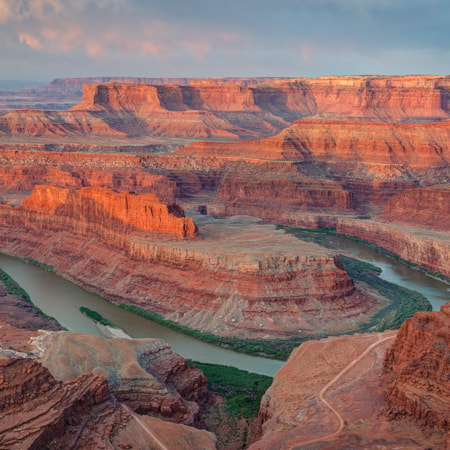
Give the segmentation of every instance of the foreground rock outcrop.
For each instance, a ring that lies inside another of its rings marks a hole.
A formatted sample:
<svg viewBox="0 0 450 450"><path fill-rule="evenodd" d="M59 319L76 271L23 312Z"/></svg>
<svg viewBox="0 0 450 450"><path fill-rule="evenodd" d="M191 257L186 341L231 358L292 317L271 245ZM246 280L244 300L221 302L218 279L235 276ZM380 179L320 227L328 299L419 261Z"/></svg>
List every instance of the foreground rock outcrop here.
<svg viewBox="0 0 450 450"><path fill-rule="evenodd" d="M259 337L267 336L280 337L301 333L316 334L354 330L381 306L381 301L356 289L352 281L338 262L335 254L314 244L304 242L249 217L238 217L227 220L215 220L202 215L197 217L199 239L170 239L147 232L144 224L135 227L124 226L137 215L126 202L128 194L116 194L100 189L83 189L75 191L44 187L35 190L33 195L20 206L0 206L0 248L8 253L30 257L54 266L59 272L84 287L114 301L127 303L156 312L183 325L224 336ZM106 208L94 199L105 192L119 202ZM191 219L176 217L185 232L185 223ZM159 224L165 216L157 217L157 209L152 220ZM137 205L141 205L141 196L131 196ZM126 209L122 212L114 212L120 205ZM126 222L118 221L119 217L127 217Z"/></svg>
<svg viewBox="0 0 450 450"><path fill-rule="evenodd" d="M253 450L264 450L278 448L319 448L324 449L347 448L432 448L441 449L445 448L447 438L445 429L429 432L420 428L417 423L404 419L398 414L395 421L389 421L382 413L385 403L385 387L380 376L383 369L383 353L394 342L396 331L331 338L320 341L310 341L303 344L292 353L287 363L276 374L272 385L262 399L259 418L262 437L249 447ZM420 382L420 386L427 383L427 377L418 367L416 382ZM439 343L442 339L435 334L434 341Z"/></svg>
<svg viewBox="0 0 450 450"><path fill-rule="evenodd" d="M57 327L22 297L10 294L1 286L0 291L1 310L0 315L0 447L11 449L58 447L91 449L108 448L108 444L116 448L130 448L136 446L143 449L152 449L159 445L171 448L215 448L215 437L209 433L179 423L201 423L201 406L213 399L206 388L206 381L201 371L186 364L186 360L170 351L170 346L158 339L104 339L84 334L54 331Z"/></svg>
<svg viewBox="0 0 450 450"><path fill-rule="evenodd" d="M425 312L417 313L403 324L398 333L395 341L385 354L383 370L388 388L387 395L388 404L385 408L385 413L390 419L397 420L405 417L427 428L440 430L447 433L450 427L450 302L441 307L441 312Z"/></svg>
<svg viewBox="0 0 450 450"><path fill-rule="evenodd" d="M35 360L27 358L0 359L0 447L10 449L37 448L71 448L96 449L112 447L117 448L133 448L152 449L156 446L165 446L169 448L194 448L215 449L215 438L210 433L183 425L167 422L154 417L139 415L132 411L126 404L120 403L110 393L107 380L103 376L85 373L63 382L55 379L48 369Z"/></svg>
<svg viewBox="0 0 450 450"><path fill-rule="evenodd" d="M206 380L201 371L188 365L185 359L171 351L170 345L157 339L107 339L85 334L67 332L47 335L42 338L41 345L44 349L39 360L52 374L57 380L68 381L86 372L91 372L106 378L111 392L117 400L126 404L133 410L142 414L149 414L172 421L192 425L199 421L199 403L205 403L208 399Z"/></svg>
<svg viewBox="0 0 450 450"><path fill-rule="evenodd" d="M43 448L55 437L63 436L65 428L87 421L90 415L96 414L106 407L113 411L113 406L108 403L109 393L107 382L104 378L90 374L85 374L65 383L57 381L52 377L48 370L34 360L28 359L0 359L0 444L2 448ZM101 445L102 437L107 437L108 433L105 428L93 443Z"/></svg>

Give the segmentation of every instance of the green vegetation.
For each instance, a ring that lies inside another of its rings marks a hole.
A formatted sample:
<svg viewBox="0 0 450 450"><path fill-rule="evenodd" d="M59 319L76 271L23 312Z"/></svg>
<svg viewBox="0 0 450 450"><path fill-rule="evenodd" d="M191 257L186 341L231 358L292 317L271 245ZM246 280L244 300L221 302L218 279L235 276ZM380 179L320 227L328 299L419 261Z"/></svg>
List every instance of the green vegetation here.
<svg viewBox="0 0 450 450"><path fill-rule="evenodd" d="M102 316L97 312L90 309L86 307L80 307L81 312L95 321L105 326L107 326L113 328L118 328L115 324L111 322L107 319Z"/></svg>
<svg viewBox="0 0 450 450"><path fill-rule="evenodd" d="M398 329L404 321L418 311L427 311L432 309L430 304L426 298L418 292L410 290L384 280L379 277L380 268L371 264L342 255L340 255L340 260L350 277L355 280L364 282L378 291L381 295L389 300L389 304L372 317L369 323L361 323L358 332L366 332L383 331L389 329ZM206 342L239 352L283 360L287 359L294 348L308 340L321 339L325 335L305 335L292 337L288 339L273 339L269 340L245 339L218 336L208 333L195 330L166 319L156 313L142 309L138 307L124 304L118 305L143 317Z"/></svg>
<svg viewBox="0 0 450 450"><path fill-rule="evenodd" d="M23 297L28 303L32 303L28 293L21 287L19 285L16 281L5 272L2 270L0 270L0 279L8 293L12 295L15 295Z"/></svg>
<svg viewBox="0 0 450 450"><path fill-rule="evenodd" d="M389 300L389 304L372 317L370 323L361 327L361 331L383 331L389 329L396 329L400 327L404 321L418 311L430 311L432 308L427 299L421 294L384 280L379 277L379 269L372 265L340 254L340 260L350 277L356 280L364 282L374 288L383 296Z"/></svg>
<svg viewBox="0 0 450 450"><path fill-rule="evenodd" d="M439 272L431 271L423 267L404 259L392 252L378 245L368 241L363 240L359 238L342 234L335 233L336 236L340 236L353 241L370 248L376 252L395 260L415 270L417 270L431 277L445 282L446 283L450 284L450 278Z"/></svg>
<svg viewBox="0 0 450 450"><path fill-rule="evenodd" d="M378 253L397 261L415 270L417 270L429 276L444 282L450 284L450 278L439 272L431 271L423 267L404 259L383 247L368 241L355 237L343 234L337 233L335 228L311 229L299 228L277 225L277 227L284 230L300 239L318 243L322 243L326 239L326 235L341 237L348 239L370 248Z"/></svg>
<svg viewBox="0 0 450 450"><path fill-rule="evenodd" d="M10 276L7 273L0 269L0 282L2 282L5 288L9 294L14 295L20 296L28 303L32 305L34 309L38 311L40 315L53 322L61 329L65 330L58 321L54 318L46 314L39 308L33 304L28 293Z"/></svg>
<svg viewBox="0 0 450 450"><path fill-rule="evenodd" d="M54 267L38 261L31 258L25 257L23 258L25 262L29 263L42 268L47 271L55 273L57 273L57 271Z"/></svg>
<svg viewBox="0 0 450 450"><path fill-rule="evenodd" d="M253 373L232 367L213 364L190 361L189 364L194 365L198 368L203 371L208 381L209 389L225 398L227 411L231 416L248 418L257 417L262 396L272 383L272 378L267 376Z"/></svg>
<svg viewBox="0 0 450 450"><path fill-rule="evenodd" d="M280 339L265 340L255 339L242 339L238 338L217 336L210 333L203 332L180 325L175 322L165 319L161 315L135 306L124 304L119 304L119 306L135 313L145 318L180 332L191 336L203 341L226 348L239 352L271 358L283 360L287 359L293 349L300 345L303 341L320 338L324 336L305 335L301 337L294 337L286 340Z"/></svg>

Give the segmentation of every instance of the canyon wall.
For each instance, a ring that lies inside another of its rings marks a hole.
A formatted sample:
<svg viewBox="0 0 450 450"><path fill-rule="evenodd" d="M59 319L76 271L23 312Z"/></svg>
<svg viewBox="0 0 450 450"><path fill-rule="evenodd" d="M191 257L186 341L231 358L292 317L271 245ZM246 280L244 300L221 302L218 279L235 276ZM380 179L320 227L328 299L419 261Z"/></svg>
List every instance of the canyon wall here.
<svg viewBox="0 0 450 450"><path fill-rule="evenodd" d="M355 289L352 281L341 267L335 254L316 245L300 241L269 225L263 225L248 217L224 220L216 220L202 216L197 217L199 239L170 239L149 234L144 228L124 227L115 216L105 213L102 205L93 203L91 193L105 192L98 189L67 190L41 187L21 206L1 205L1 249L8 253L34 258L53 266L61 273L87 289L95 291L114 301L128 303L157 312L183 325L220 335L251 336L283 336L301 333L327 332L356 329L358 322L380 308L379 301ZM125 209L128 194L112 194ZM139 195L135 202L140 205ZM130 213L127 220L135 216Z"/></svg>
<svg viewBox="0 0 450 450"><path fill-rule="evenodd" d="M338 219L336 232L371 242L390 251L404 259L420 266L432 272L439 272L448 278L450 275L450 239L448 233L440 232L433 232L423 229L415 229L411 227L369 220L343 219Z"/></svg>
<svg viewBox="0 0 450 450"><path fill-rule="evenodd" d="M152 84L143 84L144 79L129 83L123 81L84 85L82 101L65 112L23 110L8 113L0 117L0 134L4 138L34 138L45 137L49 139L97 137L105 136L119 141L125 138L149 137L182 140L247 140L276 134L296 120L306 118L347 120L377 122L423 122L438 121L450 118L449 103L450 82L448 77L417 76L413 77L393 77L361 76L357 77L336 77L285 79L255 79L252 86L248 80L223 80L219 79L191 80L180 80L178 85L165 84L168 80L157 80ZM52 86L71 86L70 82L61 81Z"/></svg>
<svg viewBox="0 0 450 450"><path fill-rule="evenodd" d="M448 432L450 425L450 381L449 377L450 369L450 302L441 307L440 312L421 312L406 320L400 329L394 343L387 351L384 358L384 374L388 388L386 396L388 404L385 408L385 415L394 420L405 417L426 427Z"/></svg>
<svg viewBox="0 0 450 450"><path fill-rule="evenodd" d="M76 190L64 189L45 185L35 187L31 196L23 201L22 207L13 207L8 211L5 205L4 223L10 226L17 226L21 223L25 227L31 228L50 229L54 231L70 231L87 237L92 236L99 236L107 240L109 236L138 232L165 234L179 238L196 238L197 230L192 219L184 217L184 211L176 204L167 205L161 202L155 194L144 194L136 195L125 192L115 192L107 188L83 188ZM15 219L16 214L21 219Z"/></svg>
<svg viewBox="0 0 450 450"><path fill-rule="evenodd" d="M397 223L414 227L420 227L445 232L450 232L450 184L443 184L424 188L408 189L401 193L392 197L387 203L382 214L379 219L386 222Z"/></svg>

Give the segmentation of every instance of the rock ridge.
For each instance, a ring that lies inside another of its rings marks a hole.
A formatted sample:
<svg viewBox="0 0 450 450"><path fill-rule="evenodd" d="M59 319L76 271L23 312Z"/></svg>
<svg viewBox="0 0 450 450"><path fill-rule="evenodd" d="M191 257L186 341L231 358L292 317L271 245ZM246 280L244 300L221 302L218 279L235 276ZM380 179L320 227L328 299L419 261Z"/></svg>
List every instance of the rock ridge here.
<svg viewBox="0 0 450 450"><path fill-rule="evenodd" d="M406 320L400 329L393 345L386 351L383 368L384 374L388 388L386 396L388 404L385 408L385 414L392 419L407 417L425 427L437 429L448 432L450 425L450 326L450 302L441 307L441 311L416 313L412 318Z"/></svg>

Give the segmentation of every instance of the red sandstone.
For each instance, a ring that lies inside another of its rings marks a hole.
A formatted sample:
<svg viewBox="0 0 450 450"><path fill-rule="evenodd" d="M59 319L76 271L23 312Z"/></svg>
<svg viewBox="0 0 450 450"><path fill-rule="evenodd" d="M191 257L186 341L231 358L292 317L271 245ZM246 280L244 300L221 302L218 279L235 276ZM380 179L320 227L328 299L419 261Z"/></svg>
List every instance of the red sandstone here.
<svg viewBox="0 0 450 450"><path fill-rule="evenodd" d="M447 432L450 428L450 302L441 307L441 312L421 312L406 320L398 332L396 340L386 353L384 360L384 372L388 388L387 395L388 405L385 409L385 413L392 419L407 417L423 426Z"/></svg>
<svg viewBox="0 0 450 450"><path fill-rule="evenodd" d="M136 215L131 206L139 209L148 195L138 196L127 204L125 199L134 197L126 194L114 194L104 189L82 189L77 191L41 187L21 206L13 207L6 205L0 206L0 246L6 252L38 259L51 265L74 281L115 301L130 303L145 309L156 311L184 325L222 335L261 336L286 336L300 332L315 333L318 327L327 332L350 330L379 307L379 301L356 290L352 281L336 261L336 255L313 244L300 241L269 225L263 225L247 217L225 220L215 220L198 215L200 240L163 238L147 233L145 225L132 221ZM156 209L153 219L158 225L173 227L165 218L166 209ZM100 203L90 201L98 196L111 199L107 209ZM174 218L180 222L189 219Z"/></svg>

